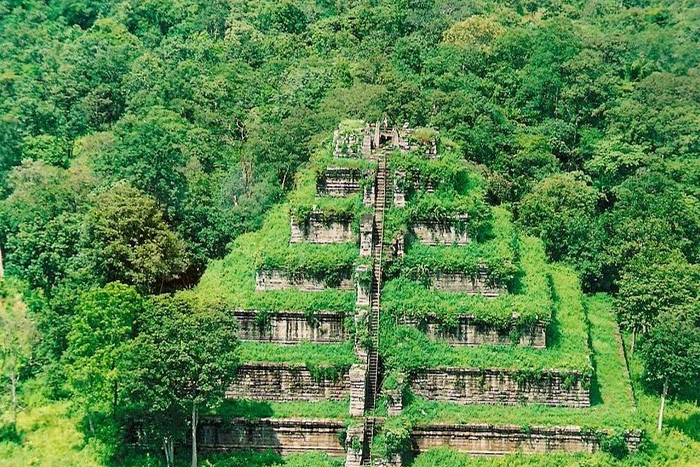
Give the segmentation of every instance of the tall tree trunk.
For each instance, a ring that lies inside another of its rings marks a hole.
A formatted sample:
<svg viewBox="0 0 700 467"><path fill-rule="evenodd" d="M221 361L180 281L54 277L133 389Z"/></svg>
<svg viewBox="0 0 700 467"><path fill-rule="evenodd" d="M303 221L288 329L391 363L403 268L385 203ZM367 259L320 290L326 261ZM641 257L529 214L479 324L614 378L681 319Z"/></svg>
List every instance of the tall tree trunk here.
<svg viewBox="0 0 700 467"><path fill-rule="evenodd" d="M634 352L636 337L636 327L633 327L632 332L632 338L630 352L630 356L631 358L634 354Z"/></svg>
<svg viewBox="0 0 700 467"><path fill-rule="evenodd" d="M662 393L661 398L660 409L659 413L657 430L659 433L662 431L663 417L665 405L665 400L667 395L668 385L668 377L664 381Z"/></svg>
<svg viewBox="0 0 700 467"><path fill-rule="evenodd" d="M173 467L174 450L172 436L168 435L163 438L163 448L166 460L166 467Z"/></svg>
<svg viewBox="0 0 700 467"><path fill-rule="evenodd" d="M4 277L3 256L2 258L2 250L0 247L0 277Z"/></svg>
<svg viewBox="0 0 700 467"><path fill-rule="evenodd" d="M95 430L93 422L92 415L90 411L88 411L87 414L88 425L91 433L94 437L95 433Z"/></svg>
<svg viewBox="0 0 700 467"><path fill-rule="evenodd" d="M191 434L192 440L192 456L191 467L197 467L198 463L197 456L197 434L198 416L198 412L197 403L193 401L192 408L192 430Z"/></svg>

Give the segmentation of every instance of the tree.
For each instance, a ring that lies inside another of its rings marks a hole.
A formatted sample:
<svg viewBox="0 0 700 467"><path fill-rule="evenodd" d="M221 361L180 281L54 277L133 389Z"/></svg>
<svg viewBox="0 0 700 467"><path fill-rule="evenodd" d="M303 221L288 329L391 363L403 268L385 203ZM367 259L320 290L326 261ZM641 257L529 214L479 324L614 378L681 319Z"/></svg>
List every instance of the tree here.
<svg viewBox="0 0 700 467"><path fill-rule="evenodd" d="M524 196L518 208L520 222L529 233L540 236L550 257L556 260L566 259L571 251L576 251L577 247L586 244L591 227L595 217L598 198L598 191L590 185L590 180L580 172L572 172L553 175L545 179L536 186L531 193Z"/></svg>
<svg viewBox="0 0 700 467"><path fill-rule="evenodd" d="M661 250L651 247L634 256L622 271L618 293L615 300L615 307L619 322L633 332L633 337L631 351L634 351L635 336L639 332L647 332L660 314L682 305L700 300L700 266L689 264L681 253L676 250Z"/></svg>
<svg viewBox="0 0 700 467"><path fill-rule="evenodd" d="M133 359L135 373L131 380L130 392L134 410L162 440L168 466L172 465L174 437L183 433L189 419L192 448L192 466L197 467L197 443L196 434L201 409L216 407L224 397L225 391L233 380L238 364L236 333L236 319L223 307L210 307L192 299L177 295L173 297L164 295L150 298L142 318L138 320L138 337L133 347Z"/></svg>
<svg viewBox="0 0 700 467"><path fill-rule="evenodd" d="M188 259L185 244L179 236L169 230L161 212L153 199L127 184L121 183L94 197L93 206L86 215L85 224L85 235L83 239L83 252L95 275L104 282L120 281L148 291L160 290L166 282L176 279L186 270Z"/></svg>
<svg viewBox="0 0 700 467"><path fill-rule="evenodd" d="M657 426L659 433L662 429L663 417L666 398L669 394L678 394L686 390L697 390L697 382L700 378L700 303L696 300L689 303L672 307L662 312L655 321L653 326L640 344L640 350L643 358L646 380L662 392Z"/></svg>
<svg viewBox="0 0 700 467"><path fill-rule="evenodd" d="M73 401L84 409L91 432L95 434L94 420L96 414L116 416L120 404L121 390L128 373L125 363L127 350L134 335L134 324L143 307L141 298L134 288L118 283L110 283L103 287L90 289L81 294L68 336L68 346L65 356L67 366L68 384L72 392Z"/></svg>
<svg viewBox="0 0 700 467"><path fill-rule="evenodd" d="M13 430L16 423L16 416L19 405L17 391L22 371L32 360L33 352L33 346L38 337L34 324L27 312L27 308L14 284L8 283L6 279L0 278L0 378L9 380L10 392L10 409L11 423Z"/></svg>
<svg viewBox="0 0 700 467"><path fill-rule="evenodd" d="M559 172L559 162L551 152L547 139L542 134L521 134L516 137L519 148L514 155L504 153L499 155L495 165L497 170L505 175L511 186L508 200L515 201L519 200L527 193L531 191L534 185L551 175Z"/></svg>
<svg viewBox="0 0 700 467"><path fill-rule="evenodd" d="M100 154L96 162L97 171L108 179L114 181L126 179L132 185L155 199L160 209L164 211L169 218L178 216L186 189L186 182L182 169L188 161L184 152L186 123L178 114L161 107L155 106L148 108L147 112L138 115L127 114L116 124L115 131L117 141L111 150Z"/></svg>

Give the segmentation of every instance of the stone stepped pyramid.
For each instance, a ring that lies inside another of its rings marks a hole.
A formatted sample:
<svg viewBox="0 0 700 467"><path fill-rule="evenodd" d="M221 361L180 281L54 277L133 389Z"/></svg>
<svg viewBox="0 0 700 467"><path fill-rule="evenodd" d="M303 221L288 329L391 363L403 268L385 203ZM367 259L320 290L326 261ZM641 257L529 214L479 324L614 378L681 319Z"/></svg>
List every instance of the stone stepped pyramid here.
<svg viewBox="0 0 700 467"><path fill-rule="evenodd" d="M226 427L219 422L203 423L201 447L215 450L238 449L272 449L283 454L316 450L335 455L344 453L347 467L366 465L400 465L401 458L380 459L372 450L374 438L381 430L386 418L377 415L379 396L388 397L388 416L400 415L403 405L401 393L382 390L382 363L379 351L385 261L404 255L405 241L390 243L385 238L385 213L389 207L405 207L407 200L397 181L406 176L405 172L391 170L388 159L393 151L420 151L425 158L439 158L437 137L418 146L412 139L413 129L392 127L385 121L364 125L350 131L335 131L333 145L334 164L317 177L317 196L339 198L361 194L364 206L372 209L359 218L359 232L349 228L352 219L323 217L323 212L312 212L307 223L302 224L292 217L290 223L290 243L326 244L353 242L359 246L359 257L371 259L357 266L354 277L342 281L337 288L356 291L355 326L367 326L368 345L356 341L355 350L361 362L335 381L314 378L306 368L285 364L243 364L240 377L228 393L228 397L264 401L316 401L349 399L349 414L358 421L345 428L338 421L298 419L282 420L264 419L257 422L234 420ZM502 369L482 370L471 368L427 368L410 375L402 375L413 394L428 399L459 404L482 404L515 405L535 403L576 409L590 405L589 389L584 377L571 382L568 374L552 370L539 382L523 382L516 372ZM476 454L502 454L513 451L542 452L561 450L591 452L597 449L597 438L579 427L534 427L526 433L521 427L480 425L449 425L436 423L416 428L411 435L412 449L419 452L434 446L449 445L459 450ZM239 339L291 345L304 341L320 343L344 342L352 337L344 320L333 313L317 313L312 324L299 312L284 310L275 314L263 330L255 320L255 310L234 310L240 324ZM456 329L446 334L436 322L428 322L423 329L432 338L445 340L452 346L502 345L512 344L508 336L473 322L473 315L461 315ZM430 247L447 246L467 247L473 240L453 226L453 221L470 222L467 216L413 224L410 233L421 243ZM477 275L444 274L433 277L435 290L494 298L509 292L504 285L495 286L488 281L488 271L482 268ZM257 272L256 291L266 291L292 288L312 292L326 290L325 286L307 279L286 277L279 270ZM546 328L537 323L530 333L520 337L518 345L542 349L546 347ZM370 172L342 167L342 159L364 158L376 162L376 171ZM329 435L333 431L346 433L344 447ZM399 324L415 325L409 317ZM435 186L427 185L425 191L433 194ZM371 183L360 183L362 177L371 179Z"/></svg>

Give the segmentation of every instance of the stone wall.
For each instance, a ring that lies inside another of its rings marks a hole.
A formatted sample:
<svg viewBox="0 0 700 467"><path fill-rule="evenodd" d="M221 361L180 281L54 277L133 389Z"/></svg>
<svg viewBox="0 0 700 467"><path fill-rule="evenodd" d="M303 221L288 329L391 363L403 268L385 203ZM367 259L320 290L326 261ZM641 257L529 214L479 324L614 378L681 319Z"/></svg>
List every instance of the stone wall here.
<svg viewBox="0 0 700 467"><path fill-rule="evenodd" d="M513 327L505 330L497 329L490 326L475 323L473 316L463 315L458 318L457 324L454 328L442 329L435 315L430 315L426 323L418 323L407 319L403 319L403 324L414 325L434 339L442 339L453 345L459 346L464 345L501 345L512 344L511 335L511 330L516 327L518 322L514 320ZM546 348L546 326L538 322L530 329L525 330L519 338L518 345L539 348Z"/></svg>
<svg viewBox="0 0 700 467"><path fill-rule="evenodd" d="M360 181L364 178L362 170L354 168L340 167L328 167L318 179L316 185L318 194L333 197L342 197L359 193L361 189Z"/></svg>
<svg viewBox="0 0 700 467"><path fill-rule="evenodd" d="M291 216L290 223L291 234L290 241L293 244L302 242L306 242L318 244L327 244L353 242L357 242L357 235L352 230L352 220L348 219L325 219L322 212L312 212L305 224L300 224L294 216Z"/></svg>
<svg viewBox="0 0 700 467"><path fill-rule="evenodd" d="M275 363L249 363L240 365L236 378L226 392L226 397L230 398L269 401L283 402L298 401L321 401L328 400L341 401L347 399L350 389L349 377L347 373L342 375L336 380L326 378L316 379L305 366Z"/></svg>
<svg viewBox="0 0 700 467"><path fill-rule="evenodd" d="M490 283L487 270L483 269L476 275L460 273L438 273L433 276L433 289L449 292L456 292L476 295L480 294L486 297L495 297L508 292L504 286L497 286Z"/></svg>
<svg viewBox="0 0 700 467"><path fill-rule="evenodd" d="M497 426L482 424L456 425L434 425L414 427L411 436L411 451L416 454L435 447L449 447L455 450L476 455L502 455L518 451L526 453L569 452L581 452L590 453L599 450L599 442L595 434L576 426L559 427L543 426L533 426L526 429L520 426L508 425ZM629 450L636 451L640 441L640 433L633 432L625 434Z"/></svg>
<svg viewBox="0 0 700 467"><path fill-rule="evenodd" d="M374 222L373 214L366 213L361 216L360 229L360 256L362 257L371 256L372 250L372 234Z"/></svg>
<svg viewBox="0 0 700 467"><path fill-rule="evenodd" d="M514 370L485 370L465 368L436 368L417 371L411 376L409 384L414 395L425 399L462 404L518 405L524 403L534 403L547 405L578 408L590 406L590 378L574 373L553 371L543 373L538 379L521 378Z"/></svg>
<svg viewBox="0 0 700 467"><path fill-rule="evenodd" d="M283 456L299 453L316 452L323 452L335 457L344 457L346 453L340 441L345 431L344 422L336 420L300 419L267 419L251 420L240 418L225 421L219 418L203 418L200 422L198 432L198 447L202 452L248 450L262 451L271 450Z"/></svg>
<svg viewBox="0 0 700 467"><path fill-rule="evenodd" d="M471 241L465 229L459 227L459 222L465 220L466 216L454 218L439 222L426 220L414 221L411 227L411 232L420 243L433 246L437 245L446 246L456 245L461 246L467 245Z"/></svg>
<svg viewBox="0 0 700 467"><path fill-rule="evenodd" d="M256 291L280 290L282 289L295 288L299 290L312 292L325 290L332 288L343 290L354 290L355 286L352 279L350 277L343 279L337 287L329 287L323 282L315 279L300 277L289 277L281 270L256 271Z"/></svg>
<svg viewBox="0 0 700 467"><path fill-rule="evenodd" d="M269 313L267 323L260 324L256 318L258 312L254 310L235 310L231 311L238 320L238 339L245 340L262 341L289 344L297 343L302 341L321 342L342 342L347 340L349 336L345 323L345 317L342 313L330 312L319 312L314 314L312 319L302 312L281 311Z"/></svg>
<svg viewBox="0 0 700 467"><path fill-rule="evenodd" d="M350 416L359 417L363 416L365 407L366 385L366 380L367 372L366 365L357 364L352 366L349 373L350 395Z"/></svg>
<svg viewBox="0 0 700 467"><path fill-rule="evenodd" d="M300 453L323 452L335 457L346 457L346 452L341 442L342 436L350 447L353 443L352 438L357 438L356 443L363 444L364 433L361 427L346 428L343 421L326 419L266 419L252 420L241 418L225 420L208 416L200 421L198 431L198 447L203 452L247 450L261 451L270 450L284 456ZM591 453L600 450L598 438L595 434L576 426L534 426L526 428L515 425L470 424L466 425L432 424L424 426L414 426L410 438L410 454L414 456L435 447L448 447L457 451L477 455L503 455L519 451L525 453L573 452ZM630 452L636 451L641 440L641 432L629 432L624 435ZM361 452L348 449L346 460L350 460L349 466L360 466Z"/></svg>

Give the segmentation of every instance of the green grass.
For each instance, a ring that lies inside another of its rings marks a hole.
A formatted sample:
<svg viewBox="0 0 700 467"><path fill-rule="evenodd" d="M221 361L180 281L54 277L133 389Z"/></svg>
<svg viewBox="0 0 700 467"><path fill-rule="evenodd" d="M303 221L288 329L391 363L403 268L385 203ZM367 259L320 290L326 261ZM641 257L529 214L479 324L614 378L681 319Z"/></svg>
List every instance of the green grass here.
<svg viewBox="0 0 700 467"><path fill-rule="evenodd" d="M18 442L8 441L0 441L0 467L19 467L30 466L53 467L100 467L104 465L103 457L97 444L87 444L82 433L78 428L79 419L70 410L70 406L67 401L55 402L44 400L28 407L19 413L17 423L20 436Z"/></svg>
<svg viewBox="0 0 700 467"><path fill-rule="evenodd" d="M344 464L344 459L333 458L323 453L314 453L296 454L285 457L282 457L270 451L262 453L248 451L235 453L215 454L206 457L201 465L204 467L307 467L342 467Z"/></svg>
<svg viewBox="0 0 700 467"><path fill-rule="evenodd" d="M313 162L297 174L295 190L289 195L287 210L301 222L305 221L310 213L314 208L326 215L357 220L365 209L363 205L362 193L341 197L318 196L316 192L316 185L317 179L325 170L327 166L345 167L365 169L360 162L365 159L351 159L346 160L332 158Z"/></svg>
<svg viewBox="0 0 700 467"><path fill-rule="evenodd" d="M425 334L410 326L398 326L394 317L383 315L380 343L380 352L387 368L409 372L423 368L443 367L494 368L512 369L530 373L546 370L562 370L577 371L584 374L591 374L592 370L589 355L587 326L580 285L577 277L571 269L561 266L550 267L553 286L555 311L548 333L548 349L538 349L505 345L495 346L472 346L454 347L443 341L432 341Z"/></svg>
<svg viewBox="0 0 700 467"><path fill-rule="evenodd" d="M488 268L491 280L497 284L507 284L513 280L517 271L516 263L518 252L518 237L514 230L510 214L503 208L493 208L493 222L490 227L489 240L481 241L474 241L464 246L433 246L423 245L416 241L410 241L405 256L400 260L395 260L389 265L388 272L389 276L402 276L417 280L425 278L426 274L439 272L477 274L482 264Z"/></svg>
<svg viewBox="0 0 700 467"><path fill-rule="evenodd" d="M266 311L280 311L284 310L309 312L322 311L353 312L355 303L355 292L330 289L318 292L304 292L294 289L259 292L255 290L256 267L264 262L264 250L273 255L283 256L285 251L298 251L289 247L289 216L285 204L272 209L261 230L238 237L234 243L231 253L221 260L211 262L196 288L192 292L206 302L221 303L236 309L252 309ZM309 248L303 251L303 245L293 245L301 247L295 260L302 264L306 261L318 261L321 257L327 261L326 265L339 262L347 266L357 254L357 247L339 245L324 252L322 245L304 245ZM340 254L340 260L332 255Z"/></svg>
<svg viewBox="0 0 700 467"><path fill-rule="evenodd" d="M640 426L631 391L630 380L625 375L625 365L616 337L616 323L610 305L610 301L606 296L599 295L586 298L594 363L597 367L592 385L592 407L583 409L575 409L537 405L509 406L465 406L421 400L415 400L403 411L417 423L439 422L450 423L481 423L527 425L578 425L596 428L635 428Z"/></svg>
<svg viewBox="0 0 700 467"><path fill-rule="evenodd" d="M464 314L473 315L476 321L500 329L509 328L513 322L513 315L517 314L519 323L524 329L538 321L545 323L551 322L553 305L550 274L541 242L537 239L530 237L524 237L519 243L520 270L510 293L502 295L494 299L487 299L481 296L472 296L465 294L441 292L427 289L424 284L404 278L400 278L389 281L384 286L382 296L383 310L395 317L407 316L420 320L425 320L429 314L434 314L441 324L456 324L458 316Z"/></svg>
<svg viewBox="0 0 700 467"><path fill-rule="evenodd" d="M324 343L317 344L308 342L292 345L281 345L272 343L254 342L241 342L239 348L241 362L265 362L278 363L303 364L310 368L315 367L331 367L345 371L353 364L358 362L352 342L336 344Z"/></svg>
<svg viewBox="0 0 700 467"><path fill-rule="evenodd" d="M598 295L587 298L589 320L591 324L591 336L601 401L589 409L569 410L569 416L560 418L552 415L559 410L548 410L536 417L519 407L499 414L491 411L486 418L477 412L473 421L492 420L498 419L500 423L508 423L512 418L519 424L526 422L534 424L574 424L590 426L630 426L645 429L646 446L639 452L619 460L606 453L586 454L553 453L549 454L513 454L495 458L473 457L445 448L432 449L422 454L410 464L410 467L622 467L700 467L700 405L697 401L669 400L666 407L665 427L661 434L657 434L655 425L659 406L659 396L648 393L641 380L641 363L637 355L629 359L637 410L632 409L632 402L623 360L614 333L615 321L610 309L610 298L604 295ZM449 419L452 411L445 410L440 421ZM629 356L629 336L625 336L625 343Z"/></svg>

